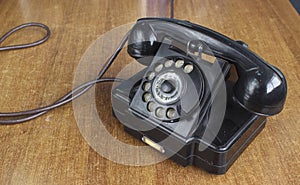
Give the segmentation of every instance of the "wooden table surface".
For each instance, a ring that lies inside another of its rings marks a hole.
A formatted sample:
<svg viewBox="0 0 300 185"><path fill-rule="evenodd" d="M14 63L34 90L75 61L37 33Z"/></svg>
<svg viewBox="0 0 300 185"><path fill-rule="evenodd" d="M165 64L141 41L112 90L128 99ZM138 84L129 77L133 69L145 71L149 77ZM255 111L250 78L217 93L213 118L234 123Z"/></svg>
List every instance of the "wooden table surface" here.
<svg viewBox="0 0 300 185"><path fill-rule="evenodd" d="M0 126L0 184L150 184L300 184L300 141L299 137L300 129L300 28L300 18L288 0L254 0L250 1L234 0L229 1L215 0L175 0L175 18L189 20L218 31L234 39L240 39L248 43L251 49L268 61L281 69L287 78L288 86L288 93L285 109L278 115L269 118L266 127L237 160L225 175L215 176L195 167L182 167L168 160L160 163L142 167L128 166L112 162L101 156L90 147L80 133L75 120L71 104L58 108L39 118L23 124L10 126ZM0 111L17 111L49 104L72 88L74 75L81 57L93 41L103 34L118 26L136 21L141 16L169 16L166 2L145 1L133 0L113 1L109 0L71 1L54 0L50 1L30 0L0 0L0 36L13 27L26 22L41 22L49 26L52 32L50 40L45 44L29 49L1 52L0 73ZM132 137L124 133L116 120L111 116L110 95L110 84L98 85L102 92L107 92L101 97L102 113L109 125L107 129L117 137L139 145ZM43 35L39 29L27 29L6 40L2 45L24 42L36 39ZM121 62L112 66L111 74L120 69Z"/></svg>

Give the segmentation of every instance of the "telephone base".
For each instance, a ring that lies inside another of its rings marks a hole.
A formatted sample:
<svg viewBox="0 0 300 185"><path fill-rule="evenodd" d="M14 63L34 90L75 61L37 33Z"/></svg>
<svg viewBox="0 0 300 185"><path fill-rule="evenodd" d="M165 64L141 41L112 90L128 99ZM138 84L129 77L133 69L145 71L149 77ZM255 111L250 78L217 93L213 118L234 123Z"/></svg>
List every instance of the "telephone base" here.
<svg viewBox="0 0 300 185"><path fill-rule="evenodd" d="M263 129L265 126L266 118L261 116L253 115L251 120L243 123L241 128L230 139L228 143L222 146L209 146L203 151L198 151L196 147L200 144L194 143L194 151L190 151L190 155L187 157L178 154L190 147L188 145L182 148L182 150L174 154L170 159L179 164L183 166L193 165L203 169L209 173L220 174L224 174L247 147ZM141 140L144 134L138 131L129 128L124 125L124 130L131 135ZM220 130L220 132L224 132L224 130ZM226 122L223 123L226 124Z"/></svg>
<svg viewBox="0 0 300 185"><path fill-rule="evenodd" d="M186 137L180 136L165 128L160 124L155 123L148 119L131 111L130 110L130 101L132 90L134 87L139 85L141 76L146 72L142 71L123 82L113 90L112 97L113 105L118 105L113 107L113 114L124 126L125 131L140 140L145 142L145 137L157 147L163 148L163 154L171 157L169 158L183 166L192 165L202 168L210 173L220 174L224 174L238 157L244 150L264 128L266 120L266 117L254 114L241 107L232 97L232 90L233 83L229 80L226 81L227 93L227 104L224 118L220 128L214 140L210 142L201 138L201 129L199 129L193 133L193 135ZM171 142L160 147L160 141L162 141L169 136ZM151 128L149 129L143 132L143 128ZM200 151L200 146L206 148ZM181 146L179 148L175 146Z"/></svg>

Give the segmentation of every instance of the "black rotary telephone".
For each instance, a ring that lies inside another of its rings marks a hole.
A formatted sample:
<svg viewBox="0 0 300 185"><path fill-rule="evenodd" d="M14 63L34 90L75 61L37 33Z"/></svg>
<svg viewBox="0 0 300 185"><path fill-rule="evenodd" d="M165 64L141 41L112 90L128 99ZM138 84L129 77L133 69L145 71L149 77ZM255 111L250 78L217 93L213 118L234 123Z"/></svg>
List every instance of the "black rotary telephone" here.
<svg viewBox="0 0 300 185"><path fill-rule="evenodd" d="M124 124L125 131L148 144L157 150L183 166L190 165L201 167L209 172L220 174L225 173L234 161L264 127L267 116L275 115L282 110L286 97L287 89L286 80L280 70L268 63L248 49L248 45L240 41L235 41L221 34L204 27L186 21L164 18L140 18L129 33L127 50L129 55L147 67L127 80L123 82L113 90L112 95L113 112L117 119ZM214 57L214 61L208 61L208 57Z"/></svg>

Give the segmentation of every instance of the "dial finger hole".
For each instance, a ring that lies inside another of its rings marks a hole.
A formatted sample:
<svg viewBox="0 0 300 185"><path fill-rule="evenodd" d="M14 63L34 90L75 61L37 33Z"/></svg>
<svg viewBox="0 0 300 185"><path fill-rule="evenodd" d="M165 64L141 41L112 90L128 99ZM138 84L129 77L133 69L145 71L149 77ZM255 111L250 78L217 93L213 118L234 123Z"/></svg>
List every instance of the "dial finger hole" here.
<svg viewBox="0 0 300 185"><path fill-rule="evenodd" d="M155 109L155 103L153 102L149 102L147 105L147 110L151 112L153 112Z"/></svg>
<svg viewBox="0 0 300 185"><path fill-rule="evenodd" d="M162 70L163 66L163 64L160 64L155 67L155 71L158 72Z"/></svg>
<svg viewBox="0 0 300 185"><path fill-rule="evenodd" d="M185 66L183 70L185 74L186 72L187 74L192 72L194 67L192 66L194 65L189 64Z"/></svg>
<svg viewBox="0 0 300 185"><path fill-rule="evenodd" d="M149 102L151 98L151 94L149 93L144 93L143 98L144 103L145 102Z"/></svg>
<svg viewBox="0 0 300 185"><path fill-rule="evenodd" d="M160 107L158 107L155 112L155 114L158 118L162 118L164 115L164 109Z"/></svg>
<svg viewBox="0 0 300 185"><path fill-rule="evenodd" d="M153 80L155 76L155 72L150 72L147 78L149 80Z"/></svg>
<svg viewBox="0 0 300 185"><path fill-rule="evenodd" d="M174 62L173 60L167 60L164 65L167 69L168 68L172 66Z"/></svg>
<svg viewBox="0 0 300 185"><path fill-rule="evenodd" d="M170 119L174 119L176 116L176 110L173 108L169 108L167 111L166 116Z"/></svg>
<svg viewBox="0 0 300 185"><path fill-rule="evenodd" d="M176 69L177 68L181 68L184 64L184 60L180 60L182 59L178 60L177 60L175 64Z"/></svg>
<svg viewBox="0 0 300 185"><path fill-rule="evenodd" d="M145 91L149 91L151 87L151 83L147 82L143 85L144 92Z"/></svg>

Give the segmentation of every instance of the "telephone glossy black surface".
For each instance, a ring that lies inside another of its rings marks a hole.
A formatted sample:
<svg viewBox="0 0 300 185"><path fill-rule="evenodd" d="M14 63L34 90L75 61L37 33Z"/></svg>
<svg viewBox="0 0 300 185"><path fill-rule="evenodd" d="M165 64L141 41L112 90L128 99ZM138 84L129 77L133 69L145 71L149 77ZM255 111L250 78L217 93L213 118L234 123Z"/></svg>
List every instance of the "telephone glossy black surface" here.
<svg viewBox="0 0 300 185"><path fill-rule="evenodd" d="M127 50L129 55L147 67L115 88L112 93L113 111L117 119L123 123L127 132L142 140L153 147L176 162L184 166L192 164L202 168L212 173L224 174L239 155L263 128L266 121L266 117L279 113L283 108L285 101L287 90L286 80L280 70L268 63L248 49L247 45L240 41L235 41L210 29L185 21L163 18L145 18L137 21L130 33ZM203 56L215 56L215 61L209 61Z"/></svg>

